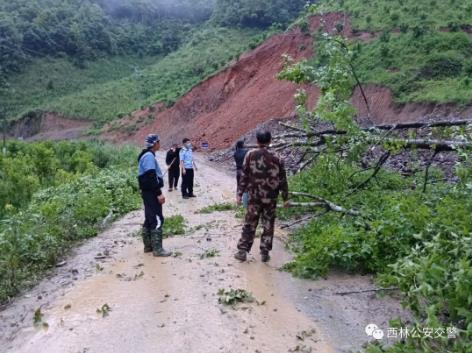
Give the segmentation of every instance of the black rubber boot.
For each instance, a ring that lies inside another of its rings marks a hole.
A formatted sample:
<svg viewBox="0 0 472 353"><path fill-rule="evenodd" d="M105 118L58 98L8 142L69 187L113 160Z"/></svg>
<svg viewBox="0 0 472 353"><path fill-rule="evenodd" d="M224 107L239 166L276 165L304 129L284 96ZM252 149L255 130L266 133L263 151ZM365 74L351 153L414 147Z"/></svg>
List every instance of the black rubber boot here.
<svg viewBox="0 0 472 353"><path fill-rule="evenodd" d="M151 239L151 235L150 230L145 227L143 227L142 230L142 236L144 247L144 253L148 253L153 251L153 249Z"/></svg>
<svg viewBox="0 0 472 353"><path fill-rule="evenodd" d="M172 255L172 253L167 251L163 249L162 242L163 236L161 227L160 229L152 230L151 232L151 236L153 247L153 255L157 257L167 257Z"/></svg>
<svg viewBox="0 0 472 353"><path fill-rule="evenodd" d="M244 250L239 250L234 256L234 258L238 260L243 262L247 260L247 252Z"/></svg>
<svg viewBox="0 0 472 353"><path fill-rule="evenodd" d="M261 250L260 255L261 253L261 261L264 262L268 262L270 259L269 251L265 250Z"/></svg>

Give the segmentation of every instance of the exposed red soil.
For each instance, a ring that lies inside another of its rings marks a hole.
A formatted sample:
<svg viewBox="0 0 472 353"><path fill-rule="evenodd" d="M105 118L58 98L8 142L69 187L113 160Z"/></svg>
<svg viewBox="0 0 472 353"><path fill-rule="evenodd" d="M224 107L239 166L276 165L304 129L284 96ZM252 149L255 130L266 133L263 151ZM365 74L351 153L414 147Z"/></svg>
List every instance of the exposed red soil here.
<svg viewBox="0 0 472 353"><path fill-rule="evenodd" d="M21 138L29 140L54 140L75 139L80 138L87 129L91 126L91 122L80 120L67 118L59 114L51 112L46 112L44 113L38 113L38 115L33 117L26 117L14 123L10 130L10 135L16 138Z"/></svg>
<svg viewBox="0 0 472 353"><path fill-rule="evenodd" d="M173 106L167 109L160 105L134 112L131 116L107 126L104 130L103 137L114 142L132 142L140 145L147 133L154 132L161 134L164 147L188 137L192 138L197 146L203 141L208 141L211 150L227 148L238 138L262 123L271 119L289 119L294 117L295 103L293 97L298 88L306 89L309 96L309 106L314 106L319 96L318 88L310 86L303 86L277 80L276 76L282 68L283 61L282 56L287 54L297 61L312 57L313 53L313 40L311 35L295 28L287 32L273 36L254 50L243 55L226 69L197 85ZM391 92L386 88L368 84L365 89L372 112L370 119L366 119L367 109L358 89L354 93L352 101L359 113L359 120L365 123L389 123L415 121L427 119L472 118L472 107L460 111L455 105L415 104L400 105L394 103ZM334 32L337 24L343 23L343 36L365 41L375 38L376 33L352 33L352 28L348 17L339 13L332 13L321 16L314 16L310 19L309 28L311 33L316 33L323 25L325 31Z"/></svg>
<svg viewBox="0 0 472 353"><path fill-rule="evenodd" d="M439 120L472 119L472 106L468 106L461 109L453 104L428 104L420 103L398 104L394 103L392 93L390 90L384 87L375 85L366 85L363 88L367 98L371 112L370 122L366 121L367 113L366 105L359 89L354 90L352 101L358 112L360 119L364 124L369 123L376 125L423 121Z"/></svg>
<svg viewBox="0 0 472 353"><path fill-rule="evenodd" d="M310 93L311 104L316 101L318 94L316 89L278 80L276 76L282 68L282 55L287 54L297 61L312 56L313 52L312 37L296 28L288 32L273 36L254 50L242 55L240 59L225 70L213 76L196 86L173 106L161 112L138 111L125 121L131 125L144 115L154 114L155 118L153 122L140 128L135 132L125 132L121 129L109 129L104 134L105 138L117 142L125 140L140 144L148 132L154 131L162 135L164 146L179 141L187 135L198 143L205 140L209 142L211 150L227 147L237 138L261 123L273 118L292 117L295 105L293 96L298 88L306 88ZM352 28L344 15L332 13L322 18L318 16L312 17L309 26L312 33L316 32L323 21L327 30L334 32L337 23L344 22L344 33L349 36Z"/></svg>

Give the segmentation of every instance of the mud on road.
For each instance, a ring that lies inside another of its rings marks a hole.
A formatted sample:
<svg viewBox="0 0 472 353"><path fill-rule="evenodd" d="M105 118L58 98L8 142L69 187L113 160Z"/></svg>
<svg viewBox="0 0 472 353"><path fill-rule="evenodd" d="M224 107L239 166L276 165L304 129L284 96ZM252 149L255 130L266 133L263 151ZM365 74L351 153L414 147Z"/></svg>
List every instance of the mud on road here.
<svg viewBox="0 0 472 353"><path fill-rule="evenodd" d="M363 293L341 296L334 293L374 288L370 277L333 274L326 280L307 281L294 278L278 269L291 258L281 239L283 234L279 231L270 263L265 265L259 260L257 239L248 263L240 263L232 258L241 227L241 219L236 218L233 212L217 212L209 214L196 214L196 210L217 203L234 201L234 177L200 159L200 168L196 175L196 199L182 200L178 192L166 193L165 216L181 214L187 222L187 234L164 240L165 247L175 253L173 258L157 258L143 253L141 239L136 236L142 221L142 211L133 212L116 222L101 234L78 247L64 263L33 289L22 295L0 312L0 352L99 353L132 353L295 352L345 352L358 349L368 339L363 328L371 322L385 328L389 319L400 315L405 316L396 300L389 298L379 298L373 293ZM240 288L251 292L257 301L252 303L242 303L234 307L218 304L218 289ZM40 307L43 323L33 326L34 313Z"/></svg>

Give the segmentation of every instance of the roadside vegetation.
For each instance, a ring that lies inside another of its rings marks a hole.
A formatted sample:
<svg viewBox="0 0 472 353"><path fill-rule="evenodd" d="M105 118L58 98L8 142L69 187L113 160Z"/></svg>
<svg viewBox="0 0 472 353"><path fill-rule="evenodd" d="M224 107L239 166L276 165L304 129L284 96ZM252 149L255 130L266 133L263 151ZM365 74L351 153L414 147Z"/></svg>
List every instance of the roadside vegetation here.
<svg viewBox="0 0 472 353"><path fill-rule="evenodd" d="M119 148L98 143L82 142L39 142L30 144L12 141L7 143L6 155L0 153L0 302L5 302L23 288L36 282L46 270L54 266L77 241L95 236L98 232L119 216L138 208L141 204L135 176L135 149L130 147Z"/></svg>
<svg viewBox="0 0 472 353"><path fill-rule="evenodd" d="M52 111L70 117L95 121L97 127L151 104L161 102L169 106L198 83L220 70L247 50L253 49L271 34L284 28L303 8L305 1L277 2L264 0L252 1L201 0L197 1L179 0L174 2L149 0L131 1L107 1L95 0L83 2L51 0L32 0L12 3L0 0L0 32L5 34L0 43L1 51L9 54L0 56L0 99L3 103L0 112L10 120L18 119L32 111Z"/></svg>
<svg viewBox="0 0 472 353"><path fill-rule="evenodd" d="M67 59L42 59L35 61L21 73L10 76L10 88L3 93L2 99L6 104L10 118L18 118L32 110L56 111L69 117L81 118L94 121L99 126L106 122L126 115L145 106L161 101L168 106L205 78L225 67L226 64L248 49L253 41L257 43L265 38L259 29L237 29L207 26L194 30L180 48L165 57L115 57L86 62L84 68L74 67Z"/></svg>
<svg viewBox="0 0 472 353"><path fill-rule="evenodd" d="M305 110L307 95L303 90L296 94L298 112L305 128L292 127L292 141L285 141L288 148L295 142L306 146L305 158L313 164L290 180L292 210L282 211L284 217L297 215L306 217L307 223L294 233L292 245L297 257L284 267L299 277L318 278L327 275L329 270L335 268L354 273L374 273L380 286L398 288L402 296L404 305L415 315L415 322L410 324L392 321L389 326L398 329L407 327L417 333L396 341L391 347L382 346L383 340L366 347L367 352L411 353L416 352L466 352L472 343L472 312L471 308L472 270L472 166L472 125L428 129L415 133L404 131L362 130L354 122L355 111L349 101L355 83L351 63L356 60L356 51L340 36L323 35L318 41L316 50L319 54L316 60L294 63L288 58L284 69L279 75L281 79L317 85L321 90L321 96L314 111ZM402 153L412 159L409 174L387 167L387 161ZM453 158L454 162L448 171L433 162ZM426 336L429 328L442 331L442 335Z"/></svg>
<svg viewBox="0 0 472 353"><path fill-rule="evenodd" d="M237 205L230 203L217 203L208 206L196 211L195 213L204 214L210 214L214 212L219 212L237 210Z"/></svg>
<svg viewBox="0 0 472 353"><path fill-rule="evenodd" d="M472 5L469 1L459 0L442 1L430 0L409 1L403 0L390 1L380 0L369 1L355 0L327 0L321 2L316 12L338 11L346 14L352 22L354 34L366 31L372 33L373 39L365 42L354 39L354 64L362 82L378 84L391 88L397 101L404 103L412 102L455 103L463 105L472 103L472 37L471 33L472 17ZM342 29L343 23L338 23Z"/></svg>
<svg viewBox="0 0 472 353"><path fill-rule="evenodd" d="M164 237L168 237L176 235L183 235L185 234L186 224L184 217L181 215L175 215L170 217L166 217L164 222L163 231Z"/></svg>

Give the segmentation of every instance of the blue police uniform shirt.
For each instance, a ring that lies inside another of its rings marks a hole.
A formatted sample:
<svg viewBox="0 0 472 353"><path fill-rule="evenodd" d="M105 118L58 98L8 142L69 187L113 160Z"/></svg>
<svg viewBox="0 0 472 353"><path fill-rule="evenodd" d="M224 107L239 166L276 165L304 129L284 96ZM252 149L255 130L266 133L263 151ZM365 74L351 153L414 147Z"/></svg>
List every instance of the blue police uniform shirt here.
<svg viewBox="0 0 472 353"><path fill-rule="evenodd" d="M155 170L156 172L157 177L163 179L163 174L159 165L155 157L152 152L148 152L143 155L139 161L138 168L138 175L140 176L150 170Z"/></svg>
<svg viewBox="0 0 472 353"><path fill-rule="evenodd" d="M182 160L185 169L193 169L193 154L192 149L189 149L185 147L183 148L182 148L179 154L180 160L181 162Z"/></svg>

